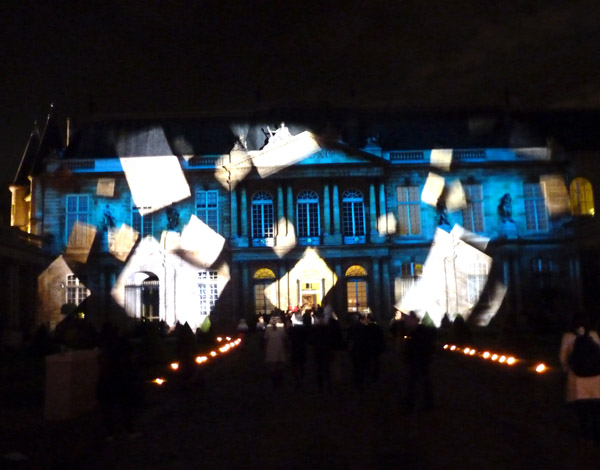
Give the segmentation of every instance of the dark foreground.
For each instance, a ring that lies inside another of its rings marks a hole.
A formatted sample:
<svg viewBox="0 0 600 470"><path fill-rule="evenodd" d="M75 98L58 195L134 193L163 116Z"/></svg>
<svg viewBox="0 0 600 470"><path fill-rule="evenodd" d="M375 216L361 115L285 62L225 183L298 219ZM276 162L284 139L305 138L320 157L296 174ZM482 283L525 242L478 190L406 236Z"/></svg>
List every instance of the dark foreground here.
<svg viewBox="0 0 600 470"><path fill-rule="evenodd" d="M318 391L310 368L303 390L296 389L288 373L281 388L275 390L267 379L258 343L251 337L244 346L206 368L202 381L183 388L171 381L163 388L147 384L145 405L139 410L136 423L141 435L133 440L121 434L112 442L105 441L98 411L66 422L44 421L42 408L2 410L0 456L11 456L0 461L3 468L88 469L177 469L198 468L221 469L464 469L600 469L600 449L578 438L576 423L563 401L563 381L560 373L555 370L543 375L534 374L521 366L512 368L444 352L437 355L433 369L436 403L435 410L406 414L401 405L404 371L395 353L389 350L382 359L382 374L379 382L360 392L352 386L350 363L344 363L343 374L329 391Z"/></svg>

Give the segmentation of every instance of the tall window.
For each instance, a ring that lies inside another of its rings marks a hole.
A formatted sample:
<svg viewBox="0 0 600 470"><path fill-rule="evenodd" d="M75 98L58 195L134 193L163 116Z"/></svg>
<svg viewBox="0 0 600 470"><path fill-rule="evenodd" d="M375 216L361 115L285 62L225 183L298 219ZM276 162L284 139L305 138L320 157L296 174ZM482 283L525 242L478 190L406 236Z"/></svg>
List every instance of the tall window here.
<svg viewBox="0 0 600 470"><path fill-rule="evenodd" d="M591 184L587 179L580 177L573 179L570 185L570 201L572 213L575 215L586 215L595 216L594 205L593 189Z"/></svg>
<svg viewBox="0 0 600 470"><path fill-rule="evenodd" d="M397 188L398 218L400 235L421 235L420 199L419 190L417 186L403 186Z"/></svg>
<svg viewBox="0 0 600 470"><path fill-rule="evenodd" d="M200 315L208 315L211 313L218 298L217 270L203 270L198 272L199 299L200 303Z"/></svg>
<svg viewBox="0 0 600 470"><path fill-rule="evenodd" d="M355 265L348 268L345 274L346 280L347 306L347 312L353 312L364 313L368 310L367 291L367 271L361 266Z"/></svg>
<svg viewBox="0 0 600 470"><path fill-rule="evenodd" d="M218 232L218 224L219 220L218 213L218 190L196 190L196 216L216 232Z"/></svg>
<svg viewBox="0 0 600 470"><path fill-rule="evenodd" d="M132 206L132 228L139 233L140 238L143 238L149 235L152 236L153 234L153 217L152 213L142 216L140 213L140 209L147 210L151 207L146 207L140 208L136 206Z"/></svg>
<svg viewBox="0 0 600 470"><path fill-rule="evenodd" d="M344 192L342 199L343 228L344 240L345 243L365 243L365 220L363 196L362 196L361 192L352 189Z"/></svg>
<svg viewBox="0 0 600 470"><path fill-rule="evenodd" d="M298 237L302 239L306 242L317 242L318 240L311 240L312 237L319 237L320 233L319 201L318 196L314 191L302 191L297 198L297 219Z"/></svg>
<svg viewBox="0 0 600 470"><path fill-rule="evenodd" d="M267 192L262 191L255 194L252 199L252 238L260 243L262 241L264 244L266 239L272 239L274 236L274 213L272 196Z"/></svg>
<svg viewBox="0 0 600 470"><path fill-rule="evenodd" d="M527 230L532 231L548 231L548 219L543 189L540 183L524 183L524 197L526 221Z"/></svg>
<svg viewBox="0 0 600 470"><path fill-rule="evenodd" d="M89 215L89 195L66 195L66 233L65 240L69 240L74 224L78 221L87 224ZM86 240L72 240L77 245L85 244Z"/></svg>
<svg viewBox="0 0 600 470"><path fill-rule="evenodd" d="M471 306L477 303L488 279L488 264L483 262L473 262L470 268L470 271L467 276L467 301Z"/></svg>
<svg viewBox="0 0 600 470"><path fill-rule="evenodd" d="M402 299L408 293L419 281L422 275L423 269L423 264L411 261L412 262L408 262L402 263L401 270L401 278L398 280L400 288L400 295Z"/></svg>
<svg viewBox="0 0 600 470"><path fill-rule="evenodd" d="M462 209L463 225L464 228L472 232L484 232L483 198L482 187L479 183L475 185L467 185L463 186L468 203L466 207Z"/></svg>
<svg viewBox="0 0 600 470"><path fill-rule="evenodd" d="M68 274L66 280L65 292L66 296L65 300L67 304L79 305L83 300L89 296L90 292L84 284L85 279L80 279L73 274Z"/></svg>
<svg viewBox="0 0 600 470"><path fill-rule="evenodd" d="M255 312L257 315L270 313L274 307L270 290L270 286L273 286L276 279L276 277L273 271L267 268L262 268L257 270L254 276L254 294Z"/></svg>
<svg viewBox="0 0 600 470"><path fill-rule="evenodd" d="M530 259L530 267L532 275L532 279L536 287L540 289L546 289L554 287L554 279L555 267L553 261L546 257L538 257Z"/></svg>

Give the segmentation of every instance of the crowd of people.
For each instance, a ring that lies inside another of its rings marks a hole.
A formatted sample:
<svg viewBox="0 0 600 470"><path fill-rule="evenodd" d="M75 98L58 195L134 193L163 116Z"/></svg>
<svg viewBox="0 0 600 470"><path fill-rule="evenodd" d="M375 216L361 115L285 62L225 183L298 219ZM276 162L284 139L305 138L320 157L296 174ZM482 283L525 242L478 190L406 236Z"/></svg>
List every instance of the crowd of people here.
<svg viewBox="0 0 600 470"><path fill-rule="evenodd" d="M382 354L391 346L405 365L407 379L402 401L407 412L411 412L418 406L422 409L431 409L434 405L433 389L429 371L435 347L437 330L428 317L420 319L415 312L403 313L398 311L388 326L383 326L377 322L373 314L352 312L345 314L343 324L330 306L313 308L307 307L291 308L286 311L275 310L269 315L259 315L255 328L262 345L269 378L275 388L282 386L286 372L295 387L301 389L311 384L319 390L331 390L335 383L347 379L360 391L379 381ZM247 332L246 324L241 328Z"/></svg>

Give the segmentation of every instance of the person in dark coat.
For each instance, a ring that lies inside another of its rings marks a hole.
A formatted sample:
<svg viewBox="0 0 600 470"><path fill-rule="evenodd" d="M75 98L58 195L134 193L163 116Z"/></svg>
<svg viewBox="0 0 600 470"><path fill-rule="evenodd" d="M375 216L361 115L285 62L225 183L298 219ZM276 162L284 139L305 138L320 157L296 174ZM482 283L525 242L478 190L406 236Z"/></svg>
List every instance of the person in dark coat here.
<svg viewBox="0 0 600 470"><path fill-rule="evenodd" d="M434 407L434 402L433 389L430 374L430 368L433 357L437 335L437 330L433 324L425 324L417 317L416 312L411 311L407 319L408 331L408 337L405 348L405 357L408 375L406 400L405 407L406 412L410 412L414 410L417 400L417 394L419 390L422 394L422 406L424 410L428 410Z"/></svg>
<svg viewBox="0 0 600 470"><path fill-rule="evenodd" d="M132 357L133 349L126 337L120 334L118 328L106 324L102 333L102 342L99 357L99 375L97 387L97 398L100 408L108 440L113 440L116 429L119 420L130 438L138 435L133 424L133 418L136 401L142 398L135 395L139 389Z"/></svg>
<svg viewBox="0 0 600 470"><path fill-rule="evenodd" d="M331 336L330 329L322 311L318 311L315 315L314 324L311 331L311 342L313 350L316 369L316 375L317 385L320 391L325 387L330 388L331 384Z"/></svg>
<svg viewBox="0 0 600 470"><path fill-rule="evenodd" d="M377 382L379 378L380 364L380 358L386 348L384 330L375 320L374 316L372 314L368 314L364 317L365 327L365 332L367 339L367 371L369 380L373 383Z"/></svg>
<svg viewBox="0 0 600 470"><path fill-rule="evenodd" d="M306 325L303 316L297 312L292 315L292 323L288 330L288 334L290 350L290 364L293 377L297 388L302 388L304 380L307 355L307 340L310 329L310 321L308 321ZM310 320L310 317L306 318Z"/></svg>
<svg viewBox="0 0 600 470"><path fill-rule="evenodd" d="M348 330L348 345L350 356L352 361L355 386L359 389L363 389L367 375L369 359L368 361L369 348L368 335L366 329L365 322L360 314L356 314L351 317L351 323Z"/></svg>

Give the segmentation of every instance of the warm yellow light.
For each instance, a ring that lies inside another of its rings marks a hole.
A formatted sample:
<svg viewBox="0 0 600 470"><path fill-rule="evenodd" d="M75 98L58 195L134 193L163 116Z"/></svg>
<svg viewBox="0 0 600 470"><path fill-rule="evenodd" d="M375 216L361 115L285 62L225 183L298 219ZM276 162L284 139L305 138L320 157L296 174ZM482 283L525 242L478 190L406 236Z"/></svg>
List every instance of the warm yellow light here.
<svg viewBox="0 0 600 470"><path fill-rule="evenodd" d="M157 378L152 381L158 385L161 385L165 383L166 381L164 379L160 378Z"/></svg>
<svg viewBox="0 0 600 470"><path fill-rule="evenodd" d="M506 362L506 356L502 355L499 359L499 362L502 363Z"/></svg>
<svg viewBox="0 0 600 470"><path fill-rule="evenodd" d="M488 359L491 355L491 353L487 351L485 352L484 352L482 356L484 359Z"/></svg>
<svg viewBox="0 0 600 470"><path fill-rule="evenodd" d="M222 340L222 337L218 337L215 339L219 342L223 341Z"/></svg>
<svg viewBox="0 0 600 470"><path fill-rule="evenodd" d="M516 363L516 359L513 357L509 357L507 360L507 364L510 365L512 365Z"/></svg>
<svg viewBox="0 0 600 470"><path fill-rule="evenodd" d="M227 336L226 339L227 341L231 341L231 337Z"/></svg>
<svg viewBox="0 0 600 470"><path fill-rule="evenodd" d="M179 368L179 363L175 362L174 362L170 364L171 369L174 370L178 370Z"/></svg>
<svg viewBox="0 0 600 470"><path fill-rule="evenodd" d="M454 345L453 345L449 348L453 351L456 350L456 346Z"/></svg>
<svg viewBox="0 0 600 470"><path fill-rule="evenodd" d="M448 343L447 345L446 343L443 347L443 349L448 349L449 347Z"/></svg>
<svg viewBox="0 0 600 470"><path fill-rule="evenodd" d="M207 356L199 356L195 358L196 362L196 363L201 364L207 361L208 360Z"/></svg>
<svg viewBox="0 0 600 470"><path fill-rule="evenodd" d="M493 354L491 357L492 362L493 361L496 361L498 359L498 355L497 354Z"/></svg>
<svg viewBox="0 0 600 470"><path fill-rule="evenodd" d="M230 348L229 344L227 344L225 345L220 348L219 349L220 352L223 353L227 352Z"/></svg>
<svg viewBox="0 0 600 470"><path fill-rule="evenodd" d="M466 355L468 355L470 352L470 347L469 349L468 347L464 349L463 353Z"/></svg>
<svg viewBox="0 0 600 470"><path fill-rule="evenodd" d="M476 354L476 350L475 349L471 349L469 353L469 355L473 356L474 355Z"/></svg>
<svg viewBox="0 0 600 470"><path fill-rule="evenodd" d="M537 373L541 373L545 372L547 368L546 368L545 364L541 363L536 366L535 370Z"/></svg>
<svg viewBox="0 0 600 470"><path fill-rule="evenodd" d="M218 355L217 354L215 351L211 351L210 354L213 358L214 357Z"/></svg>

